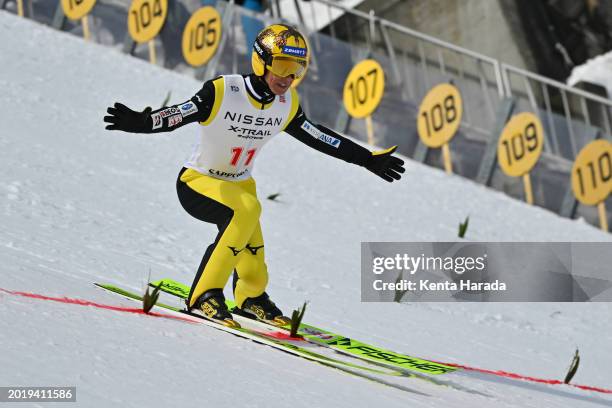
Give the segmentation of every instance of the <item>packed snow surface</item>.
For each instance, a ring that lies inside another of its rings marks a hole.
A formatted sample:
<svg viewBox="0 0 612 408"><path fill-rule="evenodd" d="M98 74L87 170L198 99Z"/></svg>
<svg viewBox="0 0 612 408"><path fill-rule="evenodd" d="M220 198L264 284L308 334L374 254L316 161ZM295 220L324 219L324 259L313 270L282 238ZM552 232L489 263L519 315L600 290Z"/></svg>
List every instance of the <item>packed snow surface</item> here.
<svg viewBox="0 0 612 408"><path fill-rule="evenodd" d="M573 86L579 82L585 81L598 84L605 88L608 94L608 98L612 100L612 51L608 52L608 53L597 56L574 68L570 76L567 81L570 86Z"/></svg>
<svg viewBox="0 0 612 408"><path fill-rule="evenodd" d="M109 282L141 292L148 278L168 277L190 284L204 250L216 233L215 229L188 216L179 205L174 188L176 176L199 134L196 124L167 134L141 135L105 131L102 118L107 107L118 101L138 109L160 105L170 90L173 104L184 101L201 87L198 81L0 11L0 218L0 258L2 262L0 288L57 297L67 297L120 306L138 305L93 287L92 282ZM604 241L611 237L582 222L565 219L540 208L532 207L467 180L408 160L404 179L390 185L363 169L323 155L282 134L263 151L254 172L263 206L262 221L270 279L268 292L286 312L310 300L306 321L388 349L437 360L562 380L576 346L581 349L582 363L573 382L608 388L612 387L612 306L608 304L360 303L360 241L454 241L459 223L470 215L468 239L478 241ZM0 386L77 386L77 403L65 406L101 407L186 406L227 407L341 407L587 407L612 406L611 396L572 388L499 379L460 376L452 377L462 390L409 378L392 379L404 389L380 385L213 329L170 320L11 295L0 291ZM276 202L264 197L280 192Z"/></svg>

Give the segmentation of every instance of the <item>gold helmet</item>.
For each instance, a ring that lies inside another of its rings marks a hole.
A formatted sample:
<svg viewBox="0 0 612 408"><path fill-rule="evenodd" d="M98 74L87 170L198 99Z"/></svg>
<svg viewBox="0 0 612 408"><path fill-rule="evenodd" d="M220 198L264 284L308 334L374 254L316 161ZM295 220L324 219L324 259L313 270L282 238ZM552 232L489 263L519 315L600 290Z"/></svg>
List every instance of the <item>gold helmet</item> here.
<svg viewBox="0 0 612 408"><path fill-rule="evenodd" d="M259 33L253 45L252 58L251 60L253 72L258 76L263 76L267 69L278 76L285 77L291 75L297 80L303 78L308 68L309 51L307 42L304 36L296 29L290 26L282 24L275 24L267 27Z"/></svg>

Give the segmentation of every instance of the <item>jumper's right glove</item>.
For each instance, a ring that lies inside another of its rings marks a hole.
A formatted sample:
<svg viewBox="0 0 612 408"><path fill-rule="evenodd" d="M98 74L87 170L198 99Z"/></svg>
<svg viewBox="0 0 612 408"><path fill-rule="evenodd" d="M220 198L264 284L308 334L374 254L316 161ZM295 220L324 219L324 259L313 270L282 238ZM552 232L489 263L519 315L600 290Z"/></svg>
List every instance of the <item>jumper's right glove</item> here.
<svg viewBox="0 0 612 408"><path fill-rule="evenodd" d="M143 133L151 130L147 123L147 121L151 113L152 109L151 107L147 107L141 112L134 111L122 104L117 102L113 107L108 107L107 112L112 116L105 116L104 121L111 124L106 126L106 130L120 130L128 132Z"/></svg>
<svg viewBox="0 0 612 408"><path fill-rule="evenodd" d="M365 167L388 182L392 182L395 180L400 180L401 174L405 172L405 168L403 167L404 161L397 157L391 154L397 149L397 145L390 148L385 150L372 152L365 165Z"/></svg>

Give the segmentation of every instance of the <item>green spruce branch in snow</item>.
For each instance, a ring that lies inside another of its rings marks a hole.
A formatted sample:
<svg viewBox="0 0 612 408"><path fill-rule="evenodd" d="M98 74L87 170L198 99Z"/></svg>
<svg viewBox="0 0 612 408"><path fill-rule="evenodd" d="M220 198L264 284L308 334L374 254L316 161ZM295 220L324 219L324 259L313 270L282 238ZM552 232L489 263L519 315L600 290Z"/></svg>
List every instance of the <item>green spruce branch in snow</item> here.
<svg viewBox="0 0 612 408"><path fill-rule="evenodd" d="M275 193L270 195L266 198L272 201L278 201L276 200L280 195L280 193Z"/></svg>
<svg viewBox="0 0 612 408"><path fill-rule="evenodd" d="M464 222L459 224L459 230L458 234L459 238L464 238L465 235L467 231L469 223L469 215L465 220Z"/></svg>
<svg viewBox="0 0 612 408"><path fill-rule="evenodd" d="M297 333L299 329L299 327L301 323L306 310L307 302L305 302L301 308L297 309L292 312L291 325L290 336L293 337L297 337Z"/></svg>
<svg viewBox="0 0 612 408"><path fill-rule="evenodd" d="M145 313L149 313L150 311L157 302L159 295L161 284L159 286L155 287L152 293L149 292L149 285L147 285L147 288L145 293L143 297L143 310Z"/></svg>
<svg viewBox="0 0 612 408"><path fill-rule="evenodd" d="M575 354L573 358L563 383L569 384L569 383L576 373L577 372L580 361L579 351L577 347Z"/></svg>

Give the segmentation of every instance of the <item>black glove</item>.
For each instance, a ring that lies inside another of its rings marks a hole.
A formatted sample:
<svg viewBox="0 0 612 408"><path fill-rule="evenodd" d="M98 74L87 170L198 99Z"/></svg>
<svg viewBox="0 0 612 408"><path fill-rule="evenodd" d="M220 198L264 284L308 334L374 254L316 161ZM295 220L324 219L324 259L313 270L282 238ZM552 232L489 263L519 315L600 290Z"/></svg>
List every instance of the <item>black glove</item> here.
<svg viewBox="0 0 612 408"><path fill-rule="evenodd" d="M106 126L106 130L119 130L136 133L143 133L151 130L152 125L147 124L147 120L149 119L152 109L151 107L147 107L141 112L137 112L120 103L115 103L113 107L109 107L107 111L111 116L104 116L104 122L111 124Z"/></svg>
<svg viewBox="0 0 612 408"><path fill-rule="evenodd" d="M397 149L397 145L385 150L372 152L365 165L365 167L388 182L392 182L401 178L401 173L405 173L405 168L403 167L404 161L399 158L391 155Z"/></svg>

